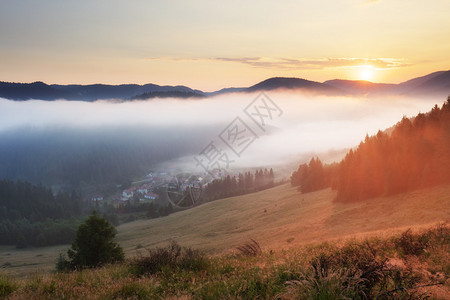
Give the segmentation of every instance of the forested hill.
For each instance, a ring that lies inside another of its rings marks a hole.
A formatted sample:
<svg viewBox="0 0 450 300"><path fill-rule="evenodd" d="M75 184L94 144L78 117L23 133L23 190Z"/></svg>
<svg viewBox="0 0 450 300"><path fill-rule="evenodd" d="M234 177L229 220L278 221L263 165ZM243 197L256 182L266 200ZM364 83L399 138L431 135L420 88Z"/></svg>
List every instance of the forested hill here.
<svg viewBox="0 0 450 300"><path fill-rule="evenodd" d="M81 213L81 197L73 193L60 193L55 196L49 189L41 185L34 185L26 182L5 180L0 180L0 245L11 244L15 244L19 247L24 247L28 245L39 246L46 245L50 245L70 242L74 235L78 221L73 217L79 217Z"/></svg>
<svg viewBox="0 0 450 300"><path fill-rule="evenodd" d="M80 85L58 85L54 84L50 85L42 82L24 83L0 82L0 96L7 99L20 100L38 99L43 100L55 100L60 99L86 101L93 101L103 99L119 99L128 100L138 95L142 95L146 93L157 93L154 95L171 95L171 97L188 94L199 97L204 96L202 91L196 90L183 86L161 86L154 84L139 85L135 84L108 85L104 84Z"/></svg>
<svg viewBox="0 0 450 300"><path fill-rule="evenodd" d="M75 194L60 193L56 196L47 188L41 185L33 185L27 182L4 180L0 180L0 220L8 219L13 221L25 218L31 221L42 221L48 218L52 219L67 218L78 215L81 213L80 197Z"/></svg>
<svg viewBox="0 0 450 300"><path fill-rule="evenodd" d="M450 96L440 109L437 105L427 114L419 113L416 117L409 119L405 117L395 126L390 134L380 131L374 136L368 137L354 150L350 150L340 164L323 166L318 160L312 160L309 165L301 165L291 178L291 183L305 192L322 188L330 185L337 190L337 201L355 201L367 199L382 195L390 195L444 183L450 182Z"/></svg>

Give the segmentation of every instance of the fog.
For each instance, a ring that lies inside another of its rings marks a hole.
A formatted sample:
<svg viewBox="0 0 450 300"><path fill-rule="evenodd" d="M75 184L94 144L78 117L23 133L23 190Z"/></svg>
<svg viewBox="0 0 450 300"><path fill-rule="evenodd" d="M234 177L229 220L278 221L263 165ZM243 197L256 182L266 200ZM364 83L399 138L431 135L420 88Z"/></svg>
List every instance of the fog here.
<svg viewBox="0 0 450 300"><path fill-rule="evenodd" d="M404 115L413 116L420 112L428 112L435 104L442 105L435 99L417 99L404 97L362 98L314 96L296 93L280 92L267 92L266 94L281 111L273 114L271 119L267 117L264 131L243 111L259 94L227 94L199 100L157 99L145 101L120 102L116 100L91 102L71 101L42 101L38 100L22 101L13 101L0 99L0 146L6 148L27 147L48 142L54 136L64 137L62 143L66 144L70 141L79 151L87 144L96 142L97 148L110 143L126 144L132 148L134 143L139 144L143 152L148 145L152 145L152 149L149 153L151 164L158 164L168 160L185 168L197 168L193 157L197 155L212 141L229 155L233 169L263 166L275 166L293 162L298 163L316 154L323 157L327 161L340 158L344 152L338 151L356 146L367 134L372 135L397 123ZM258 136L239 156L232 152L218 136L237 116ZM40 140L23 144L25 140L29 140L38 135Z"/></svg>

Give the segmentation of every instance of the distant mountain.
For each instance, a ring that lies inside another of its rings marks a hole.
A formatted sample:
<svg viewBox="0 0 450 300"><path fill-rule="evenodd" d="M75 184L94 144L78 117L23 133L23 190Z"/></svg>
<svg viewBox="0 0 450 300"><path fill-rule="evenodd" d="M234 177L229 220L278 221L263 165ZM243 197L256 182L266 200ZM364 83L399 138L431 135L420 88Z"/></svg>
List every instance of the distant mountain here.
<svg viewBox="0 0 450 300"><path fill-rule="evenodd" d="M42 82L24 83L16 83L0 82L0 97L15 100L27 100L31 99L52 100L63 99L70 100L93 101L103 99L115 99L128 100L172 97L177 98L198 98L207 97L230 93L240 93L276 90L280 89L327 95L352 95L356 96L407 95L446 97L450 94L450 70L436 72L409 80L399 84L374 83L367 81L333 79L322 83L299 78L272 77L249 87L231 88L226 88L213 92L205 92L184 86L161 86L154 84L139 85L135 84L111 85L100 84L86 85L48 85Z"/></svg>
<svg viewBox="0 0 450 300"><path fill-rule="evenodd" d="M424 81L420 84L416 86L411 86L410 93L421 95L427 95L440 96L444 97L450 95L450 69L449 71L432 73L430 75L434 74L434 76L431 76Z"/></svg>
<svg viewBox="0 0 450 300"><path fill-rule="evenodd" d="M238 88L233 87L229 88L224 88L220 90L213 92L204 93L208 96L214 96L222 94L231 93L235 93L244 91L247 88Z"/></svg>
<svg viewBox="0 0 450 300"><path fill-rule="evenodd" d="M298 89L323 94L341 95L346 93L338 88L323 83L297 78L293 78L275 77L263 81L250 87L242 90L246 92L267 91L278 89L287 89L291 90Z"/></svg>
<svg viewBox="0 0 450 300"><path fill-rule="evenodd" d="M48 85L42 82L26 83L14 83L0 82L0 97L15 100L27 100L31 99L52 100L63 99L70 100L93 101L103 99L117 99L128 100L134 97L148 93L159 93L162 95L165 93L175 93L174 96L179 95L185 95L185 93L189 93L193 95L204 96L203 92L198 90L194 90L184 86L161 86L153 84L139 85L134 84L112 85L97 84L89 85Z"/></svg>
<svg viewBox="0 0 450 300"><path fill-rule="evenodd" d="M407 81L400 83L399 86L401 86L404 88L413 88L418 86L433 78L446 72L447 71L437 71L424 76L419 77L411 79Z"/></svg>
<svg viewBox="0 0 450 300"><path fill-rule="evenodd" d="M54 88L42 82L24 83L16 83L0 82L0 97L15 100L22 100L35 99L50 100L62 98L67 98L68 95L62 91Z"/></svg>
<svg viewBox="0 0 450 300"><path fill-rule="evenodd" d="M176 91L168 91L160 92L162 91L149 92L138 95L135 96L130 99L135 100L143 100L155 98L202 98L206 97L206 95L202 93L202 94L196 92L186 91L180 91L174 90Z"/></svg>
<svg viewBox="0 0 450 300"><path fill-rule="evenodd" d="M335 79L333 80L325 81L324 84L329 85L342 90L350 94L355 95L372 95L381 94L396 93L398 90L398 85L394 84L375 83L368 81L347 80Z"/></svg>
<svg viewBox="0 0 450 300"><path fill-rule="evenodd" d="M450 94L450 71L437 71L424 76L415 78L399 84L395 84L375 83L367 81L344 80L336 79L323 82L328 85L333 86L353 95L385 95L389 94L394 95L415 95L419 96L426 95L441 97L445 97Z"/></svg>

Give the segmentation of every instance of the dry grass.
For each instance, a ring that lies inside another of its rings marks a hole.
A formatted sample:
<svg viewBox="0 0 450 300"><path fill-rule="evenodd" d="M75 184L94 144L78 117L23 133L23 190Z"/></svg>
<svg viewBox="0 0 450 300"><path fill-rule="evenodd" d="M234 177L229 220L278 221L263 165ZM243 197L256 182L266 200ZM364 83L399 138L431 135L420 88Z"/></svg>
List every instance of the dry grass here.
<svg viewBox="0 0 450 300"><path fill-rule="evenodd" d="M169 246L162 248L147 249L147 254L142 254L130 260L130 265L134 275L139 276L153 274L169 269L174 270L201 270L206 268L208 264L208 261L200 251L195 249L182 247L175 242L171 242Z"/></svg>
<svg viewBox="0 0 450 300"><path fill-rule="evenodd" d="M60 252L66 252L69 245L61 245L59 246L36 248L16 249L14 246L0 247L0 273L7 273L14 276L23 276L31 273L36 274L44 274L48 273L55 268L55 264Z"/></svg>
<svg viewBox="0 0 450 300"><path fill-rule="evenodd" d="M20 279L0 277L0 299L3 295L9 299L182 299L374 299L423 299L428 296L437 299L449 299L450 293L450 227L447 223L421 232L409 231L407 241L402 240L402 234L389 238L373 238L362 241L349 241L339 247L332 243L323 243L280 251L267 251L254 256L230 255L207 257L192 249L184 248L172 243L165 248L150 249L147 256L114 265L108 265L101 268L48 275L36 275ZM408 255L403 251L417 241L427 240L424 251L416 255ZM136 266L144 268L137 271Z"/></svg>
<svg viewBox="0 0 450 300"><path fill-rule="evenodd" d="M236 248L242 255L247 256L256 256L260 254L261 254L262 251L259 243L253 239L250 239L250 241L240 246L236 247Z"/></svg>
<svg viewBox="0 0 450 300"><path fill-rule="evenodd" d="M175 240L181 244L201 249L214 254L232 251L236 247L245 243L251 238L255 239L266 249L285 249L305 244L340 238L385 234L389 236L413 227L427 226L434 223L450 219L450 185L433 188L395 196L378 198L363 202L347 204L334 203L335 192L329 189L306 194L301 194L287 184L268 190L248 195L219 200L196 208L171 215L165 218L129 223L119 227L118 240L126 249L129 254L139 242L145 247L161 246L169 240Z"/></svg>
<svg viewBox="0 0 450 300"><path fill-rule="evenodd" d="M288 185L283 185L271 189L252 194L219 200L188 210L176 213L164 218L137 221L119 226L117 240L124 249L127 257L135 257L137 244L146 249L165 245L173 239L183 246L196 248L211 254L233 253L237 246L245 244L250 238L257 240L264 250L277 250L295 248L310 243L345 240L349 238L365 238L371 236L391 236L409 228L417 229L441 221L450 220L450 185L421 190L391 197L383 197L357 203L334 203L335 192L329 189L306 194L302 194ZM54 267L58 254L69 246L19 250L11 248L0 248L0 266L8 262L13 266L2 270L12 274L22 275L38 270L46 272Z"/></svg>

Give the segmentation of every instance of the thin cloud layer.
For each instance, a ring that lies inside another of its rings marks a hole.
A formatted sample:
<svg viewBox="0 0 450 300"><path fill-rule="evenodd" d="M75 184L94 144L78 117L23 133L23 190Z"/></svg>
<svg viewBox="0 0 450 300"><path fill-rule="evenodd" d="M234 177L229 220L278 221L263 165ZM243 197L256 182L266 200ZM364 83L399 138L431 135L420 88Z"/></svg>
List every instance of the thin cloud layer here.
<svg viewBox="0 0 450 300"><path fill-rule="evenodd" d="M311 59L301 58L292 58L252 57L224 57L202 58L163 57L148 58L154 60L193 61L211 60L215 61L239 63L255 67L285 69L300 69L307 70L331 68L349 67L365 65L370 65L375 68L380 69L385 69L400 68L410 66L411 64L400 58L315 58Z"/></svg>

